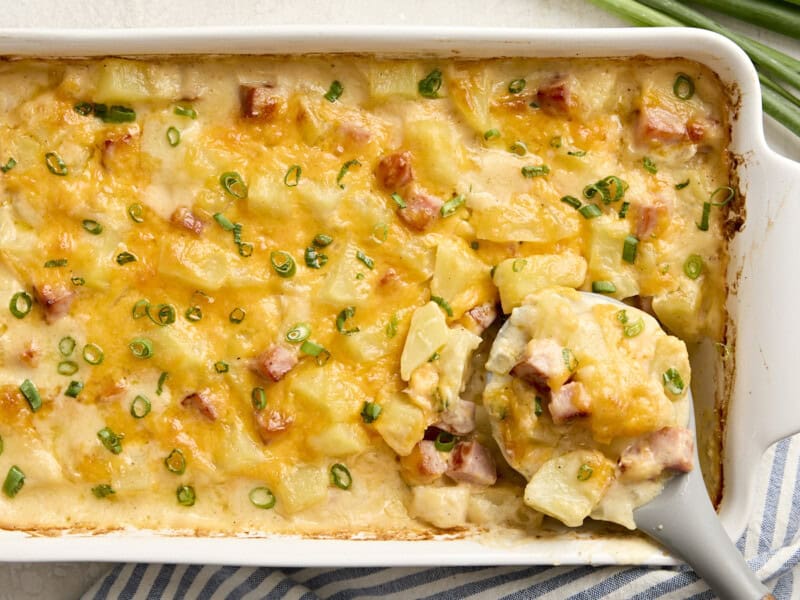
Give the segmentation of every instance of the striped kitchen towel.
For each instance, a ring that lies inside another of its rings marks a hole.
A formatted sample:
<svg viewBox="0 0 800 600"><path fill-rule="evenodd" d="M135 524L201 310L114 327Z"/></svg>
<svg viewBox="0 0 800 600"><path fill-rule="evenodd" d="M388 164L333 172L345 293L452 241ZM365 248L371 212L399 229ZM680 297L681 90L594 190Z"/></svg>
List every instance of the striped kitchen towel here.
<svg viewBox="0 0 800 600"><path fill-rule="evenodd" d="M83 600L195 599L199 600L316 599L380 598L386 600L413 598L445 599L466 598L522 598L573 599L623 598L635 600L666 599L703 599L716 597L688 567L665 568L573 567L468 567L305 569L250 568L223 566L121 564L114 567L83 596ZM764 455L760 470L757 509L738 545L751 566L779 600L800 597L800 566L800 435L778 442Z"/></svg>

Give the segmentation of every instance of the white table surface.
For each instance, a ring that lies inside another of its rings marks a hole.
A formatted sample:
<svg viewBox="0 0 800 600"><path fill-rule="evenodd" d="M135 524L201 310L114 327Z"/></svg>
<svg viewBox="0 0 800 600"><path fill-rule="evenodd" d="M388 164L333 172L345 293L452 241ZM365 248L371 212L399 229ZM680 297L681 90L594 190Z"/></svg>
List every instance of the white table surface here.
<svg viewBox="0 0 800 600"><path fill-rule="evenodd" d="M59 2L52 0L24 0L20 2L4 2L0 14L0 28L112 28L194 26L276 25L307 24L476 26L513 27L588 27L621 26L622 22L583 0L380 0L340 0L334 3L315 0L227 0L223 2L212 0L135 0L117 3L82 0ZM0 563L0 600L52 600L77 598L111 565L102 563ZM774 149L800 162L800 142L767 117L766 122L767 139ZM800 58L800 44L782 36L747 28L744 32Z"/></svg>

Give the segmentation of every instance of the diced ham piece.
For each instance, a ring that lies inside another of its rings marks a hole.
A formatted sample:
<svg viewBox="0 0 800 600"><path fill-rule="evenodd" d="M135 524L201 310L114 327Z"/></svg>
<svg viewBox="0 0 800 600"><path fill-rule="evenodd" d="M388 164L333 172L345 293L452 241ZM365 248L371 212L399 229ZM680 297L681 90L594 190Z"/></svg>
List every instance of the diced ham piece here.
<svg viewBox="0 0 800 600"><path fill-rule="evenodd" d="M51 323L67 314L76 296L75 292L61 285L55 286L47 284L40 286L33 286L34 295L38 303L43 306L46 323Z"/></svg>
<svg viewBox="0 0 800 600"><path fill-rule="evenodd" d="M269 85L251 86L253 85L240 85L240 97L242 114L245 118L269 121L273 118L279 109L281 100L279 96L274 93L273 86Z"/></svg>
<svg viewBox="0 0 800 600"><path fill-rule="evenodd" d="M271 347L261 354L255 360L254 369L260 376L270 379L275 382L280 381L298 362L297 354L292 350L284 346L276 345Z"/></svg>
<svg viewBox="0 0 800 600"><path fill-rule="evenodd" d="M207 389L202 391L194 393L188 395L181 401L181 405L186 408L192 408L196 410L204 417L212 422L217 420L218 414L216 407L210 398L210 393Z"/></svg>
<svg viewBox="0 0 800 600"><path fill-rule="evenodd" d="M38 366L41 353L41 349L35 340L31 340L25 347L20 354L19 358L26 365L34 368Z"/></svg>
<svg viewBox="0 0 800 600"><path fill-rule="evenodd" d="M392 283L400 278L395 268L388 268L379 281L379 284L382 286Z"/></svg>
<svg viewBox="0 0 800 600"><path fill-rule="evenodd" d="M256 428L262 441L266 444L273 440L277 434L287 430L294 421L294 417L290 415L285 415L278 411L270 409L259 410L254 413Z"/></svg>
<svg viewBox="0 0 800 600"><path fill-rule="evenodd" d="M414 230L421 231L425 230L432 222L436 220L439 216L443 201L437 197L433 196L421 191L417 191L409 197L405 199L407 207L397 210L398 215L404 223Z"/></svg>
<svg viewBox="0 0 800 600"><path fill-rule="evenodd" d="M549 380L563 374L566 369L563 352L563 347L554 340L548 339L533 339L528 343L523 360L512 369L511 374L537 387L547 387Z"/></svg>
<svg viewBox="0 0 800 600"><path fill-rule="evenodd" d="M536 96L536 101L540 108L546 112L558 116L563 116L568 115L572 106L572 99L568 81L562 77L558 77L539 87Z"/></svg>
<svg viewBox="0 0 800 600"><path fill-rule="evenodd" d="M202 233L205 225L204 222L189 209L185 207L178 207L173 213L170 220L175 225L183 228L193 233L198 235Z"/></svg>
<svg viewBox="0 0 800 600"><path fill-rule="evenodd" d="M497 479L496 466L488 450L476 441L459 442L452 451L451 465L446 474L452 479L458 482L466 482L479 485L489 486L494 484Z"/></svg>
<svg viewBox="0 0 800 600"><path fill-rule="evenodd" d="M117 167L123 167L122 162L124 158L124 152L133 146L134 138L132 134L128 133L122 135L104 140L101 152L101 165L108 170L113 170Z"/></svg>
<svg viewBox="0 0 800 600"><path fill-rule="evenodd" d="M636 231L637 237L641 240L653 235L662 225L669 222L671 209L662 202L657 202L651 205L639 205L636 210L638 215L636 226Z"/></svg>
<svg viewBox="0 0 800 600"><path fill-rule="evenodd" d="M684 427L666 427L650 434L645 438L638 440L623 451L619 460L619 464L626 478L637 480L651 479L657 476L665 469L681 472L690 472L693 467L694 437L691 431Z"/></svg>
<svg viewBox="0 0 800 600"><path fill-rule="evenodd" d="M457 436L463 436L471 432L475 429L475 411L476 407L473 402L462 400L458 400L440 414L439 420L434 426Z"/></svg>
<svg viewBox="0 0 800 600"><path fill-rule="evenodd" d="M680 117L666 109L652 106L643 106L639 112L636 127L637 142L649 144L654 143L673 143L682 141L687 135L686 125Z"/></svg>
<svg viewBox="0 0 800 600"><path fill-rule="evenodd" d="M379 162L376 171L376 176L383 187L387 190L393 192L399 190L411 182L414 178L411 162L412 157L410 152L405 151L384 156Z"/></svg>
<svg viewBox="0 0 800 600"><path fill-rule="evenodd" d="M552 419L555 424L563 424L574 418L588 416L590 412L589 396L581 382L570 382L560 387L559 389L552 392L549 405L549 411Z"/></svg>
<svg viewBox="0 0 800 600"><path fill-rule="evenodd" d="M338 125L337 131L344 140L360 146L368 143L371 138L371 132L365 125L354 122L343 122Z"/></svg>
<svg viewBox="0 0 800 600"><path fill-rule="evenodd" d="M497 316L496 304L491 303L487 303L473 307L473 308L468 311L469 316L475 321L480 334L484 331L493 323Z"/></svg>
<svg viewBox="0 0 800 600"><path fill-rule="evenodd" d="M695 143L701 141L705 137L706 131L706 124L700 121L693 121L688 122L686 126L686 130L689 140Z"/></svg>
<svg viewBox="0 0 800 600"><path fill-rule="evenodd" d="M435 446L435 442L430 440L424 440L419 442L408 456L401 457L400 461L403 475L407 482L413 485L422 485L431 483L441 477L450 468L450 454L438 451Z"/></svg>

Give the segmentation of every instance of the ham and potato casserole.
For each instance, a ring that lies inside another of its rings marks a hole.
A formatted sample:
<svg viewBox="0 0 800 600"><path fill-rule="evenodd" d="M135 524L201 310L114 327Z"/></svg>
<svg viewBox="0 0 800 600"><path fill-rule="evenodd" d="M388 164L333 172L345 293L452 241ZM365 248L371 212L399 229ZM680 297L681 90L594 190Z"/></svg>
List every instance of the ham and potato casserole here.
<svg viewBox="0 0 800 600"><path fill-rule="evenodd" d="M665 473L691 469L692 434L685 428L690 371L686 344L725 342L727 237L738 226L728 150L730 109L726 89L709 69L686 60L395 60L350 56L301 57L172 57L143 59L9 60L0 65L0 426L0 527L35 531L140 528L189 532L418 537L440 532L510 528L535 533L549 517L577 527L589 516L633 527L631 510L658 492ZM626 307L589 304L577 289L625 301Z"/></svg>

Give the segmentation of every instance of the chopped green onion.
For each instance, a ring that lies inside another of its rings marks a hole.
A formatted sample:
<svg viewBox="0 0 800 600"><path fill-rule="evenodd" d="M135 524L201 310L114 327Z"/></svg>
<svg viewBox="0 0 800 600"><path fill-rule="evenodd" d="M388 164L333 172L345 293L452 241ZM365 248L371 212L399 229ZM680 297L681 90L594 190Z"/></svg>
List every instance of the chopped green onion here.
<svg viewBox="0 0 800 600"><path fill-rule="evenodd" d="M338 332L347 335L351 335L360 331L358 327L347 329L344 328L347 320L354 317L356 309L354 306L349 306L342 310L337 316L335 324Z"/></svg>
<svg viewBox="0 0 800 600"><path fill-rule="evenodd" d="M690 181L691 180L687 179L686 180L675 185L675 190L679 190L683 189L689 185Z"/></svg>
<svg viewBox="0 0 800 600"><path fill-rule="evenodd" d="M278 275L283 278L291 278L296 272L296 265L294 260L288 252L282 251L272 251L270 257L270 261L273 268Z"/></svg>
<svg viewBox="0 0 800 600"><path fill-rule="evenodd" d="M215 213L213 216L214 219L222 229L226 231L230 231L234 230L234 224L222 213Z"/></svg>
<svg viewBox="0 0 800 600"><path fill-rule="evenodd" d="M180 131L172 126L167 129L166 134L166 138L168 142L171 147L176 147L180 143L181 137Z"/></svg>
<svg viewBox="0 0 800 600"><path fill-rule="evenodd" d="M57 368L57 372L62 375L69 376L75 374L79 369L78 364L73 361L67 360L59 362Z"/></svg>
<svg viewBox="0 0 800 600"><path fill-rule="evenodd" d="M684 390L684 383L679 372L674 368L670 368L665 372L664 372L662 377L664 386L667 391L674 395L680 395Z"/></svg>
<svg viewBox="0 0 800 600"><path fill-rule="evenodd" d="M360 414L364 423L369 424L373 423L378 418L382 411L382 406L376 403L365 401L363 405L362 410Z"/></svg>
<svg viewBox="0 0 800 600"><path fill-rule="evenodd" d="M625 337L630 338L635 337L641 333L644 329L645 326L644 321L641 317L634 322L626 321L623 325L623 333Z"/></svg>
<svg viewBox="0 0 800 600"><path fill-rule="evenodd" d="M241 323L244 319L246 315L245 310L239 307L236 307L230 312L229 317L230 322L237 324Z"/></svg>
<svg viewBox="0 0 800 600"><path fill-rule="evenodd" d="M593 468L586 463L582 463L579 468L577 475L577 479L580 481L586 481L592 477L593 473Z"/></svg>
<svg viewBox="0 0 800 600"><path fill-rule="evenodd" d="M132 354L137 358L144 359L150 359L153 355L153 348L152 341L147 338L140 337L138 338L134 338L129 344L129 348Z"/></svg>
<svg viewBox="0 0 800 600"><path fill-rule="evenodd" d="M683 266L683 269L686 276L693 280L697 279L702 273L704 266L702 258L696 254L692 254L687 259Z"/></svg>
<svg viewBox="0 0 800 600"><path fill-rule="evenodd" d="M82 223L83 228L89 233L93 235L99 235L103 230L103 226L99 222L88 219L84 219Z"/></svg>
<svg viewBox="0 0 800 600"><path fill-rule="evenodd" d="M17 165L17 161L12 157L10 157L7 161L5 165L0 166L0 172L4 173L8 173L11 170Z"/></svg>
<svg viewBox="0 0 800 600"><path fill-rule="evenodd" d="M147 398L141 395L137 395L130 404L130 412L131 416L137 419L145 418L151 411L151 403Z"/></svg>
<svg viewBox="0 0 800 600"><path fill-rule="evenodd" d="M398 316L395 312L391 317L385 328L385 331L387 338L392 339L397 335L398 330L399 320Z"/></svg>
<svg viewBox="0 0 800 600"><path fill-rule="evenodd" d="M323 366L330 358L330 352L320 345L306 339L301 345L300 350L305 354L315 357L315 361L318 366Z"/></svg>
<svg viewBox="0 0 800 600"><path fill-rule="evenodd" d="M624 201L622 204L618 215L620 219L624 219L626 216L630 206L630 204L628 201Z"/></svg>
<svg viewBox="0 0 800 600"><path fill-rule="evenodd" d="M144 222L143 213L144 215L144 209L142 205L138 203L134 203L129 206L127 210L128 214L133 221L137 223L141 223Z"/></svg>
<svg viewBox="0 0 800 600"><path fill-rule="evenodd" d="M128 263L137 261L137 257L129 252L125 251L117 255L116 260L117 264L121 266Z"/></svg>
<svg viewBox="0 0 800 600"><path fill-rule="evenodd" d="M229 365L227 362L223 361L218 361L214 364L214 368L216 372L221 374L229 372Z"/></svg>
<svg viewBox="0 0 800 600"><path fill-rule="evenodd" d="M494 128L487 130L483 135L484 139L488 141L488 140L499 137L501 135L499 130L495 128Z"/></svg>
<svg viewBox="0 0 800 600"><path fill-rule="evenodd" d="M20 391L28 403L33 413L36 412L42 407L42 401L38 390L34 383L31 380L27 379L19 387Z"/></svg>
<svg viewBox="0 0 800 600"><path fill-rule="evenodd" d="M250 491L248 496L251 503L256 507L262 509L270 509L274 507L276 503L276 498L269 488L263 486L254 488Z"/></svg>
<svg viewBox="0 0 800 600"><path fill-rule="evenodd" d="M442 217L448 217L455 213L465 202L465 199L463 195L458 195L453 197L442 205L440 212Z"/></svg>
<svg viewBox="0 0 800 600"><path fill-rule="evenodd" d="M734 199L736 194L734 189L729 186L720 186L713 191L709 197L709 201L712 206L720 207L724 206ZM725 199L720 202L713 202L714 197L720 192L727 192Z"/></svg>
<svg viewBox="0 0 800 600"><path fill-rule="evenodd" d="M435 450L442 452L451 452L455 445L457 440L455 436L448 432L444 431L440 431L434 441Z"/></svg>
<svg viewBox="0 0 800 600"><path fill-rule="evenodd" d="M177 105L174 109L174 114L191 118L192 119L197 119L197 113L192 107L188 107Z"/></svg>
<svg viewBox="0 0 800 600"><path fill-rule="evenodd" d="M699 223L696 223L697 227L702 231L708 231L709 227L709 221L711 206L711 202L704 202L703 206L703 210L701 220Z"/></svg>
<svg viewBox="0 0 800 600"><path fill-rule="evenodd" d="M160 375L157 383L156 394L160 396L162 394L164 385L166 381L169 376L168 372L162 372Z"/></svg>
<svg viewBox="0 0 800 600"><path fill-rule="evenodd" d="M519 156L523 156L527 154L528 150L527 146L521 141L516 141L508 147L509 151L510 152Z"/></svg>
<svg viewBox="0 0 800 600"><path fill-rule="evenodd" d="M542 399L537 393L534 400L534 413L537 418L543 414Z"/></svg>
<svg viewBox="0 0 800 600"><path fill-rule="evenodd" d="M586 156L587 152L588 151L582 150L577 150L573 151L568 151L566 155L578 157L582 157Z"/></svg>
<svg viewBox="0 0 800 600"><path fill-rule="evenodd" d="M688 75L684 73L678 73L673 86L673 92L675 96L682 100L688 100L694 95L695 89L695 85L693 79Z"/></svg>
<svg viewBox="0 0 800 600"><path fill-rule="evenodd" d="M102 363L104 359L104 354L102 349L97 344L89 343L84 346L82 354L85 361L89 364L94 365L98 365Z"/></svg>
<svg viewBox="0 0 800 600"><path fill-rule="evenodd" d="M254 245L248 242L243 242L238 245L238 251L241 257L248 257L252 256L254 249Z"/></svg>
<svg viewBox="0 0 800 600"><path fill-rule="evenodd" d="M584 218L588 220L601 216L602 212L598 205L594 204L587 204L580 207L578 211Z"/></svg>
<svg viewBox="0 0 800 600"><path fill-rule="evenodd" d="M115 494L116 493L110 484L100 484L90 489L92 493L97 499L103 499Z"/></svg>
<svg viewBox="0 0 800 600"><path fill-rule="evenodd" d="M358 250L356 253L356 258L360 261L371 270L374 269L374 260L368 256L362 251Z"/></svg>
<svg viewBox="0 0 800 600"><path fill-rule="evenodd" d="M79 395L85 385L81 381L72 380L69 384L64 394L69 397L75 398Z"/></svg>
<svg viewBox="0 0 800 600"><path fill-rule="evenodd" d="M334 80L330 85L329 89L324 95L325 99L332 103L341 97L343 90L343 86L338 80Z"/></svg>
<svg viewBox="0 0 800 600"><path fill-rule="evenodd" d="M573 196L568 195L563 197L559 200L577 210L581 208L581 201Z"/></svg>
<svg viewBox="0 0 800 600"><path fill-rule="evenodd" d="M536 101L532 101L529 103L529 107L536 109L540 108L539 104Z"/></svg>
<svg viewBox="0 0 800 600"><path fill-rule="evenodd" d="M299 343L307 340L311 333L311 329L309 325L305 323L297 323L286 333L286 340L292 343Z"/></svg>
<svg viewBox="0 0 800 600"><path fill-rule="evenodd" d="M185 473L187 464L186 459L182 451L178 448L172 450L168 456L164 460L164 464L168 471L177 475L181 475Z"/></svg>
<svg viewBox="0 0 800 600"><path fill-rule="evenodd" d="M44 265L45 268L58 268L62 267L67 266L68 260L64 258L59 259L52 259L45 262Z"/></svg>
<svg viewBox="0 0 800 600"><path fill-rule="evenodd" d="M248 195L248 187L245 183L240 174L236 172L224 172L219 179L220 185L222 186L226 193L238 199L246 199Z"/></svg>
<svg viewBox="0 0 800 600"><path fill-rule="evenodd" d="M556 136L550 139L549 145L554 148L560 148L562 145L562 140L561 136Z"/></svg>
<svg viewBox="0 0 800 600"><path fill-rule="evenodd" d="M150 302L146 299L139 299L134 305L132 311L132 315L133 319L138 319L148 315L149 313Z"/></svg>
<svg viewBox="0 0 800 600"><path fill-rule="evenodd" d="M266 393L263 387L254 387L251 392L251 399L252 405L255 410L263 410L266 406L267 402Z"/></svg>
<svg viewBox="0 0 800 600"><path fill-rule="evenodd" d="M335 463L330 469L331 482L337 487L344 490L348 490L352 484L352 477L346 466L340 463Z"/></svg>
<svg viewBox="0 0 800 600"><path fill-rule="evenodd" d="M508 86L509 93L513 94L517 94L521 92L525 89L526 85L526 81L524 78L520 78L511 81Z"/></svg>
<svg viewBox="0 0 800 600"><path fill-rule="evenodd" d="M403 198L397 193L392 193L391 197L395 202L399 208L404 209L402 208L406 208L407 205Z"/></svg>
<svg viewBox="0 0 800 600"><path fill-rule="evenodd" d="M432 354L429 358L427 362L433 362L438 360L442 357L438 351Z"/></svg>
<svg viewBox="0 0 800 600"><path fill-rule="evenodd" d="M329 245L333 242L333 238L326 234L317 234L312 241L313 245L320 248L325 247Z"/></svg>
<svg viewBox="0 0 800 600"><path fill-rule="evenodd" d="M478 241L476 240L475 240L470 243L470 245L471 249L476 250L478 250L480 246Z"/></svg>
<svg viewBox="0 0 800 600"><path fill-rule="evenodd" d="M185 311L185 318L189 321L196 322L202 319L202 311L201 307L197 306L192 306Z"/></svg>
<svg viewBox="0 0 800 600"><path fill-rule="evenodd" d="M430 300L440 306L445 312L448 316L452 318L454 314L452 309L448 302L443 298L435 295L431 295Z"/></svg>
<svg viewBox="0 0 800 600"><path fill-rule="evenodd" d="M361 165L360 161L353 159L344 163L339 172L337 176L336 181L337 185L342 189L346 187L340 182L343 178L348 172L351 167Z"/></svg>
<svg viewBox="0 0 800 600"><path fill-rule="evenodd" d="M3 491L6 496L10 498L14 498L24 486L25 476L21 469L15 465L9 468L9 470L3 484Z"/></svg>
<svg viewBox="0 0 800 600"><path fill-rule="evenodd" d="M90 115L94 111L94 107L92 103L83 101L85 102L80 102L75 104L73 108L75 112L82 116L86 116Z"/></svg>
<svg viewBox="0 0 800 600"><path fill-rule="evenodd" d="M515 259L512 264L512 271L515 273L521 272L527 264L527 259Z"/></svg>
<svg viewBox="0 0 800 600"><path fill-rule="evenodd" d="M188 485L180 485L177 489L176 495L177 497L178 503L184 506L189 507L193 506L196 501L196 495L195 491L193 487Z"/></svg>
<svg viewBox="0 0 800 600"><path fill-rule="evenodd" d="M13 316L19 319L23 318L32 310L33 298L27 293L23 291L14 294L11 299L9 305L9 309ZM22 305L20 308L20 302Z"/></svg>
<svg viewBox="0 0 800 600"><path fill-rule="evenodd" d="M289 167L284 177L284 182L287 187L296 187L299 183L302 173L302 166L295 164Z"/></svg>
<svg viewBox="0 0 800 600"><path fill-rule="evenodd" d="M567 348L562 348L562 358L566 368L571 372L573 372L578 368L579 362L577 358L574 354L571 349Z"/></svg>
<svg viewBox="0 0 800 600"><path fill-rule="evenodd" d="M622 257L624 261L633 264L636 259L639 240L636 236L629 235L624 239Z"/></svg>
<svg viewBox="0 0 800 600"><path fill-rule="evenodd" d="M610 281L602 280L592 282L592 292L597 293L604 293L608 294L616 292L616 287L614 283Z"/></svg>
<svg viewBox="0 0 800 600"><path fill-rule="evenodd" d="M306 264L309 268L320 269L328 262L328 256L318 252L314 246L308 246L304 253L304 259Z"/></svg>
<svg viewBox="0 0 800 600"><path fill-rule="evenodd" d="M358 272L355 277L356 280L363 280L365 277L364 273L362 272Z"/></svg>
<svg viewBox="0 0 800 600"><path fill-rule="evenodd" d="M626 310L621 310L616 313L616 318L621 324L625 324L628 323L629 318Z"/></svg>
<svg viewBox="0 0 800 600"><path fill-rule="evenodd" d="M176 310L174 306L170 304L160 304L155 307L155 318L148 305L147 312L148 316L152 322L160 326L165 326L174 323L176 319Z"/></svg>
<svg viewBox="0 0 800 600"><path fill-rule="evenodd" d="M112 453L116 455L120 454L122 451L122 441L124 438L124 434L118 434L106 426L97 432L97 436L105 447Z"/></svg>
<svg viewBox="0 0 800 600"><path fill-rule="evenodd" d="M113 105L108 109L105 104L94 104L94 110L95 116L96 116L106 123L123 123L136 121L136 113L132 108L120 105Z"/></svg>
<svg viewBox="0 0 800 600"><path fill-rule="evenodd" d="M68 172L67 166L61 157L56 152L49 152L45 154L45 163L49 171L56 176L66 176Z"/></svg>
<svg viewBox="0 0 800 600"><path fill-rule="evenodd" d="M658 170L656 164L649 157L646 156L642 158L642 163L645 170L652 174L656 174Z"/></svg>
<svg viewBox="0 0 800 600"><path fill-rule="evenodd" d="M547 165L540 165L538 166L525 166L521 168L522 175L527 178L532 178L546 175L551 171Z"/></svg>
<svg viewBox="0 0 800 600"><path fill-rule="evenodd" d="M418 92L422 97L434 99L439 97L438 92L440 90L443 81L442 76L442 72L437 68L428 73L426 77L418 82Z"/></svg>

